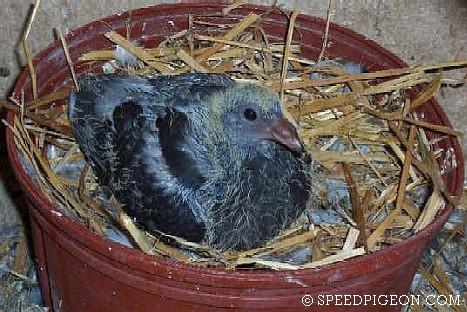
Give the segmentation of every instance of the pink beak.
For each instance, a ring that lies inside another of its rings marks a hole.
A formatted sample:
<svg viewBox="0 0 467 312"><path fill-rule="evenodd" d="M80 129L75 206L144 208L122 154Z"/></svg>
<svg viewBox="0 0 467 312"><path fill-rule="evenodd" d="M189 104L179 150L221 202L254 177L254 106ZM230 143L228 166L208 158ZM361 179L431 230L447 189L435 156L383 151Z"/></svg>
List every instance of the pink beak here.
<svg viewBox="0 0 467 312"><path fill-rule="evenodd" d="M271 136L271 139L283 144L291 150L297 152L303 151L303 147L298 137L298 134L295 128L291 123L284 119L274 120L269 126L268 131Z"/></svg>

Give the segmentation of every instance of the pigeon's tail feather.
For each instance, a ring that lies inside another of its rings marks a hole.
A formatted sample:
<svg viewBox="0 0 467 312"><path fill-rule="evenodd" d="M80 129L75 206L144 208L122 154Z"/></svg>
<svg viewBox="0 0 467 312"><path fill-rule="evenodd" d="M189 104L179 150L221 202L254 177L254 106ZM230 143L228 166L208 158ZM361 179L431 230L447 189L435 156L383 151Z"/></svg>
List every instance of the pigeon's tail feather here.
<svg viewBox="0 0 467 312"><path fill-rule="evenodd" d="M71 127L74 135L80 148L85 155L94 172L100 179L101 185L106 185L110 182L108 177L105 173L110 171L110 158L113 153L112 146L108 143L112 141L113 131L111 124L103 119L99 119L93 114L96 103L96 99L95 94L91 92L82 91L80 92L71 94L69 100L69 119L71 122Z"/></svg>
<svg viewBox="0 0 467 312"><path fill-rule="evenodd" d="M143 81L140 78L127 76L123 77L118 75L105 75L103 76L87 76L81 77L79 81L80 91L72 93L69 98L69 106L68 115L73 133L80 148L87 158L93 169L100 181L101 185L109 185L115 172L114 167L117 166L117 150L115 146L116 132L114 121L115 114L120 106L131 99L131 94L124 85L138 84L143 85Z"/></svg>

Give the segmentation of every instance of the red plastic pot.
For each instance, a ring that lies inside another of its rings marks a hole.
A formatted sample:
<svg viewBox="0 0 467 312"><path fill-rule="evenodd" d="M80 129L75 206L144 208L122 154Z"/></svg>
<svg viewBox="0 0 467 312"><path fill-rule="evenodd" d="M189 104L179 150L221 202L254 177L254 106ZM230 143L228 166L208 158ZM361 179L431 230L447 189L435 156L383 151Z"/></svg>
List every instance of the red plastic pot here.
<svg viewBox="0 0 467 312"><path fill-rule="evenodd" d="M427 228L403 242L369 255L317 268L293 271L238 271L201 268L167 259L145 255L137 250L125 247L93 233L80 224L57 212L61 209L54 206L37 188L22 167L14 143L13 133L6 131L10 160L20 182L28 196L35 250L40 268L40 281L45 302L56 311L211 311L235 310L240 311L366 311L399 311L401 306L385 305L374 306L372 300L368 305L352 306L333 306L319 305L319 295L345 294L372 295L401 295L407 293L424 249L454 209L448 206ZM167 36L187 27L187 15L219 11L220 4L183 4L158 6L131 11L132 37L142 45L153 46ZM407 66L404 62L375 43L349 30L336 25L331 25L328 52L335 57L340 56L351 61L360 62L373 70ZM71 32L67 37L73 59L93 49L111 48L112 44L102 35L112 28L125 35L127 12L85 25ZM34 58L40 96L72 84L67 65L60 43L56 42ZM302 15L297 18L294 39L301 43L304 55L313 59L318 55L322 33L325 26L324 20ZM277 38L283 38L287 28L287 20L282 13L271 13L264 21L265 32ZM439 105L433 100L422 108L426 121L451 126ZM464 174L461 161L454 170L443 177L451 194L459 195ZM16 83L15 94L25 91L26 100L32 99L29 75L25 69ZM234 11L236 18L225 18L226 22L237 20L251 11L263 11L265 7L245 6ZM442 141L444 148L453 147L457 161L463 159L458 141L454 137ZM93 66L76 62L76 68L79 75L98 70L99 63ZM305 307L302 302L303 295L312 295L315 303L310 307ZM7 119L12 122L14 115L11 111Z"/></svg>

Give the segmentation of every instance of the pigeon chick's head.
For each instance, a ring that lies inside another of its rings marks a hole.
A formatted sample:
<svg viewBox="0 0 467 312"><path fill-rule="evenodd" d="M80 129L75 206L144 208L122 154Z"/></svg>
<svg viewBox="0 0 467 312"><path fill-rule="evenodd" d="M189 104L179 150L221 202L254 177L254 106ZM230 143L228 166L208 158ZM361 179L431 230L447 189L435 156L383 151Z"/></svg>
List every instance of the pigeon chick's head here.
<svg viewBox="0 0 467 312"><path fill-rule="evenodd" d="M210 103L211 113L218 117L212 121L219 122L231 141L246 146L254 146L265 140L274 141L285 146L290 150L296 152L300 152L303 148L295 128L290 122L285 119L281 107L277 94L256 85L243 83L237 83L235 87L229 88L216 94L210 98Z"/></svg>

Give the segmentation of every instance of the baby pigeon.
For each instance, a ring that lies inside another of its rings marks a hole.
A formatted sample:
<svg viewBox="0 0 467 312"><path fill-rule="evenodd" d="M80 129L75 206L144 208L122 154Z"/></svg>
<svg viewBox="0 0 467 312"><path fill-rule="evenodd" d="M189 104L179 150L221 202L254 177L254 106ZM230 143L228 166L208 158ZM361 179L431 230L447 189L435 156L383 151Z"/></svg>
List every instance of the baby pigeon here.
<svg viewBox="0 0 467 312"><path fill-rule="evenodd" d="M107 195L114 195L140 227L152 233L162 232L184 238L190 241L206 243L219 250L243 250L257 247L277 234L297 218L304 210L311 186L310 159L303 151L295 129L284 117L277 95L253 84L239 83L222 74L192 73L170 76L141 77L117 74L86 76L79 80L80 91L70 94L69 115L73 132L80 147Z"/></svg>

